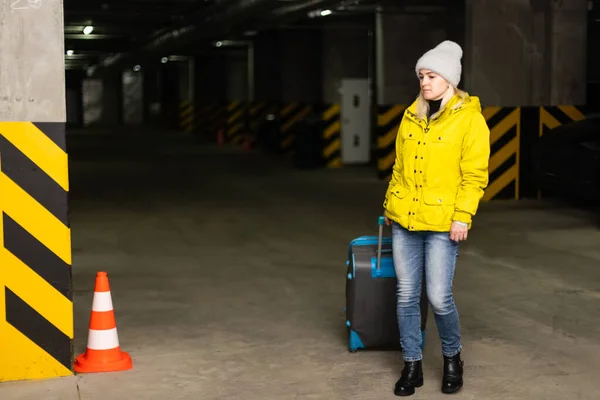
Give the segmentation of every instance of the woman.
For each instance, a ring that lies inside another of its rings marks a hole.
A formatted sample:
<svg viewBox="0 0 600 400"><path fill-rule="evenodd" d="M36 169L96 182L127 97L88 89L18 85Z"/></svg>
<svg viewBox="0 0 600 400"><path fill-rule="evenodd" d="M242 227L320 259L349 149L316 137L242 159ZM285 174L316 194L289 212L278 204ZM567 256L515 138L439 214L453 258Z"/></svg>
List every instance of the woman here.
<svg viewBox="0 0 600 400"><path fill-rule="evenodd" d="M452 286L459 243L466 240L471 223L488 182L488 162L490 153L489 130L481 111L480 100L456 88L460 82L462 50L459 45L450 41L445 41L421 56L416 65L416 72L420 82L420 96L405 112L396 138L396 160L384 203L386 223L392 226L394 263L397 277L397 310L401 344L405 363L402 374L395 387L395 394L402 397L414 394L415 388L423 385L419 300L424 275L427 293L441 341L444 362L442 393L454 393L463 386L459 316L452 296Z"/></svg>

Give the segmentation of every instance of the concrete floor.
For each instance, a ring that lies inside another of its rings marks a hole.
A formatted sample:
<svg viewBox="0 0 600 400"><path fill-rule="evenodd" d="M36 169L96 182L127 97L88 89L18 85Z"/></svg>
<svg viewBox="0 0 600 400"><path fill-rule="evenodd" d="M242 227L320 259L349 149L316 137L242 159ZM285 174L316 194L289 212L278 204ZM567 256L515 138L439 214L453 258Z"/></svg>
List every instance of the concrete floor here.
<svg viewBox="0 0 600 400"><path fill-rule="evenodd" d="M128 140L71 138L72 214L76 332L74 345L77 355L85 350L95 272L105 269L109 273L121 344L133 357L134 369L127 372L85 375L50 381L0 384L1 400L144 399L201 400L242 399L393 399L392 388L402 368L400 352L364 352L351 354L347 351L343 307L347 242L356 236L375 232L385 186L373 178L373 171L359 168L336 171L292 171L284 162L225 150L209 149L174 139L163 145L159 136L142 146L141 138L132 137ZM464 341L465 387L456 399L527 399L534 400L597 399L600 386L600 238L596 215L543 202L483 204L468 242L462 248L455 283L455 294L461 317ZM440 399L441 358L435 325L430 317L425 355L425 384L413 399Z"/></svg>

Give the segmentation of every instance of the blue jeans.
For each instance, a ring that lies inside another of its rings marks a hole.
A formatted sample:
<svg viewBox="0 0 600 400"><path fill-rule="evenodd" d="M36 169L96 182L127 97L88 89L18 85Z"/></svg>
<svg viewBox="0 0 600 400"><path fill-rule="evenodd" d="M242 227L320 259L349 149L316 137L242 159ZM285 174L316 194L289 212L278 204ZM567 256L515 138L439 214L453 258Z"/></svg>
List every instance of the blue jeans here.
<svg viewBox="0 0 600 400"><path fill-rule="evenodd" d="M452 286L459 244L451 240L448 232L410 231L394 222L392 226L393 256L397 281L397 312L400 334L400 341L403 351L403 357L405 361L417 361L422 359L421 342L421 318L419 306L423 276L425 276L427 296L434 315L442 346L442 353L446 356L453 356L461 351L459 317L452 294Z"/></svg>

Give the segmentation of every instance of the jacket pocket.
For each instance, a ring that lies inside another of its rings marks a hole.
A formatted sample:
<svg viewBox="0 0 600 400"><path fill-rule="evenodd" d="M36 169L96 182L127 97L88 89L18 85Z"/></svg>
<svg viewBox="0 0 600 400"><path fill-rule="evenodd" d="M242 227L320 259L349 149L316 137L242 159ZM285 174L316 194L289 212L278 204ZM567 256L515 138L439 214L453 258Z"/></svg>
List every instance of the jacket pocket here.
<svg viewBox="0 0 600 400"><path fill-rule="evenodd" d="M429 190L425 190L423 194L423 200L425 204L432 206L452 206L455 204L456 196L457 195L447 192L433 191Z"/></svg>
<svg viewBox="0 0 600 400"><path fill-rule="evenodd" d="M400 199L404 198L409 194L411 190L404 186L399 184L398 184L391 188L390 193L396 197Z"/></svg>
<svg viewBox="0 0 600 400"><path fill-rule="evenodd" d="M445 191L437 191L425 190L423 193L423 205L421 209L421 216L422 220L426 225L438 227L451 225L452 217L454 213L455 195Z"/></svg>

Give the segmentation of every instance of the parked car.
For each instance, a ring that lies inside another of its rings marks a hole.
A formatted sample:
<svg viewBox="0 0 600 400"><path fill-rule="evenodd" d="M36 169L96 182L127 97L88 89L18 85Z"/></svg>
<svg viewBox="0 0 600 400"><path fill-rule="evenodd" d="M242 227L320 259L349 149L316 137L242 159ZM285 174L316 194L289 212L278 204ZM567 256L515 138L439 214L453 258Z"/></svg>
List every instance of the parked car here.
<svg viewBox="0 0 600 400"><path fill-rule="evenodd" d="M545 133L534 146L534 177L537 187L546 195L568 200L590 202L596 203L600 202L600 114L583 120L560 126Z"/></svg>

